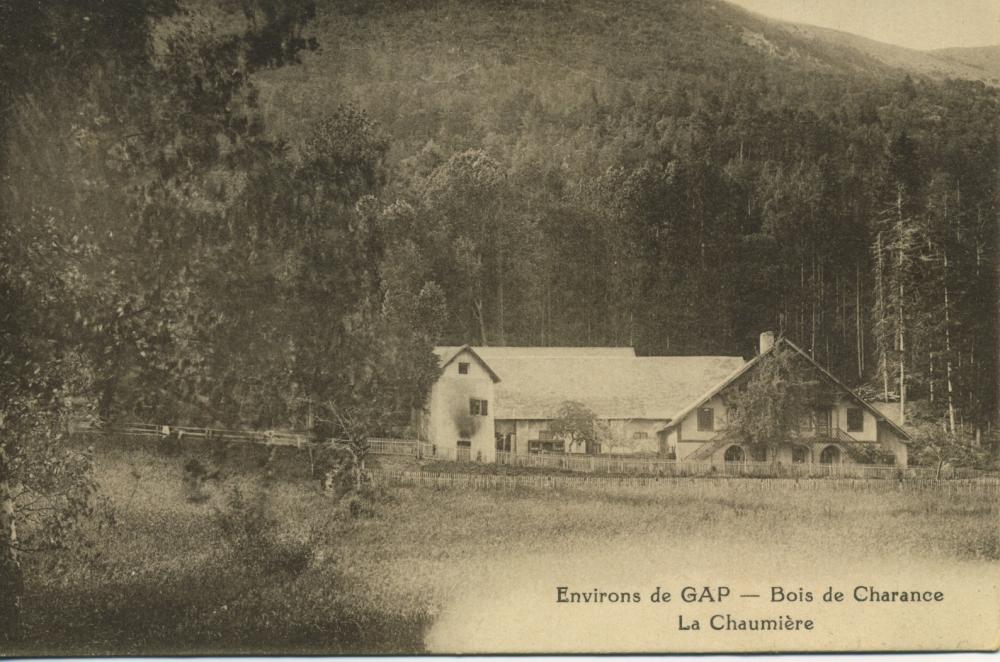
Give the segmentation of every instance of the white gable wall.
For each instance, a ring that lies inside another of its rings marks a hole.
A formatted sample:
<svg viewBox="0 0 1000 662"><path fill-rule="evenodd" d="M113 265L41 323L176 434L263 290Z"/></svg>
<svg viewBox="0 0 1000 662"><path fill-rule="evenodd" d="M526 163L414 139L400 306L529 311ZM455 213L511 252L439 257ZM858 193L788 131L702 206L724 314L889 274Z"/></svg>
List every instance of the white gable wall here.
<svg viewBox="0 0 1000 662"><path fill-rule="evenodd" d="M431 390L428 406L428 423L426 433L430 442L436 445L443 457L454 459L458 440L467 440L471 442L470 458L492 463L495 459L494 423L495 397L495 387L491 375L469 351L465 350L446 366ZM487 400L487 416L478 415L470 415L470 399ZM459 363L469 363L468 374L459 374Z"/></svg>

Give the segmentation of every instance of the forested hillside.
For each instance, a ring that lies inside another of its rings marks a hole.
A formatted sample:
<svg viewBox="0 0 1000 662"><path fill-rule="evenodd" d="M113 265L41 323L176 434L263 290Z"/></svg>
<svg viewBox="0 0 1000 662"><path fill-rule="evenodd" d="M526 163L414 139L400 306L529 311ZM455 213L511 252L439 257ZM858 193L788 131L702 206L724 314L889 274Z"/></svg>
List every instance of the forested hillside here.
<svg viewBox="0 0 1000 662"><path fill-rule="evenodd" d="M919 404L912 411L969 430L988 425L996 408L996 273L998 91L978 81L927 81L843 44L822 40L712 0L561 1L351 0L182 3L150 0L123 7L88 2L4 5L3 51L0 119L3 328L4 389L28 398L81 395L104 417L300 426L314 414L360 406L373 427L398 432L435 377L432 344L634 345L641 354L752 354L761 330L782 331L851 384Z"/></svg>
<svg viewBox="0 0 1000 662"><path fill-rule="evenodd" d="M921 401L923 411L955 412L956 423L986 423L994 407L998 92L977 82L912 78L856 50L795 33L723 3L693 1L468 3L425 1L321 4L315 31L322 48L297 67L267 74L259 82L269 124L292 143L334 104L349 101L374 119L389 142L390 175L381 205L397 239L395 266L443 289L448 313L443 343L634 345L641 354L749 354L761 329L781 330L854 385L869 384L879 395Z"/></svg>

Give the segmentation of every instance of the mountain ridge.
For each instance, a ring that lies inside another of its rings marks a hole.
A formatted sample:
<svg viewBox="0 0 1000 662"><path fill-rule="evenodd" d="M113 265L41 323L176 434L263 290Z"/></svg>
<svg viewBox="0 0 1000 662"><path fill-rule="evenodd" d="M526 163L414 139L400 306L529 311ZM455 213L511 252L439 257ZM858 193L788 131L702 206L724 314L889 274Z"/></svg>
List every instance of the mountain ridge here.
<svg viewBox="0 0 1000 662"><path fill-rule="evenodd" d="M978 81L994 86L1000 86L1000 45L977 47L957 47L921 50L888 43L846 31L811 24L785 21L765 16L738 6L732 6L797 38L816 43L851 49L890 68L935 79L955 78Z"/></svg>
<svg viewBox="0 0 1000 662"><path fill-rule="evenodd" d="M1000 81L1000 45L972 47L964 47L937 49L929 52L942 59L961 63L967 66L982 70L995 81Z"/></svg>
<svg viewBox="0 0 1000 662"><path fill-rule="evenodd" d="M762 85L773 90L761 97L772 107L823 113L845 94L862 96L892 87L908 73L934 80L950 77L990 82L990 72L960 60L974 57L964 52L929 53L897 47L829 29L777 21L721 0L636 0L625 7L609 0L508 0L504 3L446 0L368 0L364 2L320 1L314 30L321 50L306 56L300 68L258 76L264 108L277 132L292 139L323 113L329 99L339 99L368 110L393 139L393 161L432 164L434 154L496 143L498 136L517 142L525 131L560 151L547 153L557 162L579 162L579 152L567 138L586 144L579 131L599 124L611 107L630 107L621 97L646 98L638 104L665 116L685 116L694 97L724 97L739 93L732 85ZM526 113L544 122L547 128L519 126ZM599 159L598 167L614 162L610 152Z"/></svg>

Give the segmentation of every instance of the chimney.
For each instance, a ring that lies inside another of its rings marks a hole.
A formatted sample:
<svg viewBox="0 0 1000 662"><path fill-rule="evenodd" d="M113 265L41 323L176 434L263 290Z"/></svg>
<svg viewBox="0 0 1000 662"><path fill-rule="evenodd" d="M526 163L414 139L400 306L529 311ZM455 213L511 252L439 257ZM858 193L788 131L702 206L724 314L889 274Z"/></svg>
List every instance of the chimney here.
<svg viewBox="0 0 1000 662"><path fill-rule="evenodd" d="M773 331L765 331L760 334L759 339L759 351L762 355L773 347L775 340Z"/></svg>

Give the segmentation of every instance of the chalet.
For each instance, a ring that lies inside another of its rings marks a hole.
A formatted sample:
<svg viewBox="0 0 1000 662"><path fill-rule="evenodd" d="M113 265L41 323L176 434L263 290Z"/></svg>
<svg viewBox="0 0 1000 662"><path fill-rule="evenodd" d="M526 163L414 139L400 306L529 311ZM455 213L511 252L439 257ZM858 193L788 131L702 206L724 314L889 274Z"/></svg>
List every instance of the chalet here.
<svg viewBox="0 0 1000 662"><path fill-rule="evenodd" d="M467 345L435 348L442 372L434 386L420 421L421 435L436 445L442 456L484 462L494 461L498 452L518 454L559 453L646 454L715 462L771 459L751 456L751 449L732 442L725 433L727 416L726 393L742 384L777 346L785 344L806 359L832 387L833 400L816 412L775 459L782 462L849 462L848 445L874 441L905 464L907 434L784 338L774 343L772 334L762 334L762 350L751 362L732 356L637 357L632 348L472 347ZM586 448L555 435L549 426L566 402L578 402L594 413L602 429L602 443Z"/></svg>
<svg viewBox="0 0 1000 662"><path fill-rule="evenodd" d="M833 464L851 461L852 450L868 445L874 445L897 464L906 466L909 434L888 416L859 396L816 362L806 353L784 337L775 341L772 332L761 333L760 354L670 416L670 422L660 431L667 437L667 445L674 449L678 460L722 462L757 461L777 461L783 463L814 463ZM752 449L734 442L726 433L728 416L727 395L751 378L754 369L781 347L786 347L829 388L827 400L817 404L801 424L797 433L777 450L777 457L768 457L765 449Z"/></svg>

